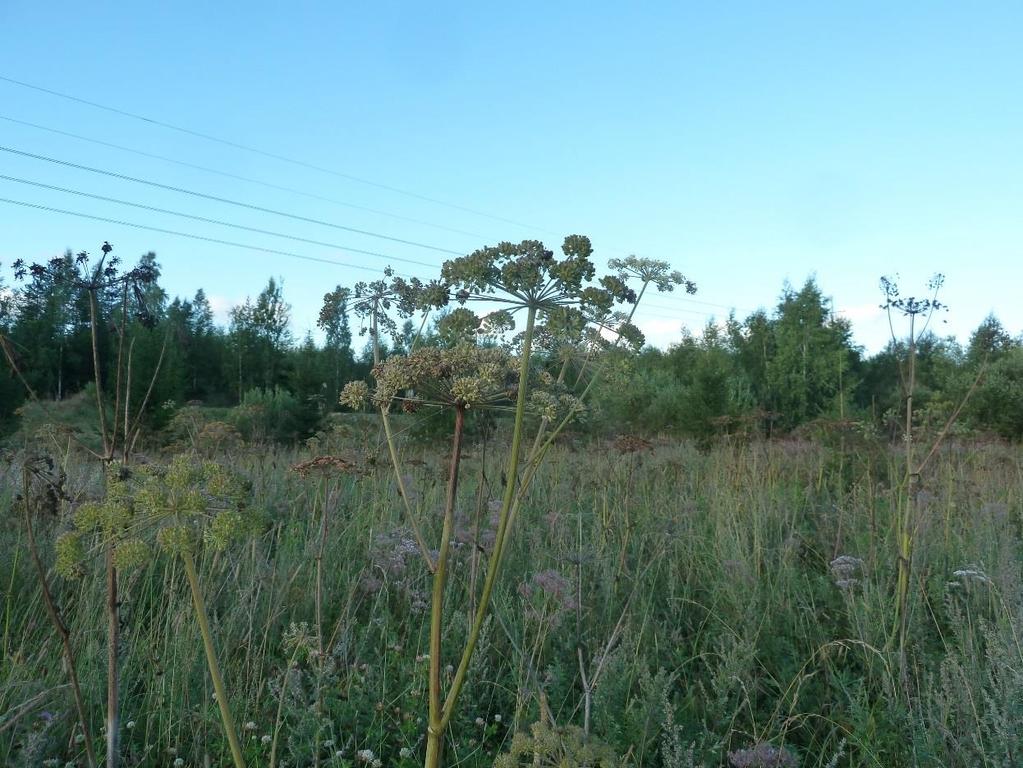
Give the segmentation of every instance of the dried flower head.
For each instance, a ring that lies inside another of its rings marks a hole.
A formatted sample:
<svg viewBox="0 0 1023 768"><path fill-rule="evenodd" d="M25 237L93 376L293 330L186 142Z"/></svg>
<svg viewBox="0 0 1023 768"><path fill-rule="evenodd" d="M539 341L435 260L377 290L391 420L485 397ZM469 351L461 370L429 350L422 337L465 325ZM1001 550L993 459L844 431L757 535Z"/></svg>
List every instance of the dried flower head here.
<svg viewBox="0 0 1023 768"><path fill-rule="evenodd" d="M466 342L449 349L426 347L404 356L394 355L372 369L377 386L372 394L373 404L379 408L389 408L396 399L406 400L410 398L429 404L481 407L506 400L507 378L515 372L515 361L503 349L480 347Z"/></svg>
<svg viewBox="0 0 1023 768"><path fill-rule="evenodd" d="M696 294L696 284L677 270L673 270L668 262L645 258L640 258L633 255L622 259L612 259L609 263L610 268L617 271L621 280L638 279L643 285L652 284L661 292L673 292L676 286L681 286L689 295Z"/></svg>
<svg viewBox="0 0 1023 768"><path fill-rule="evenodd" d="M345 457L333 455L323 455L292 465L291 470L303 478L316 477L330 477L343 474L360 476L366 474L366 470L356 462Z"/></svg>

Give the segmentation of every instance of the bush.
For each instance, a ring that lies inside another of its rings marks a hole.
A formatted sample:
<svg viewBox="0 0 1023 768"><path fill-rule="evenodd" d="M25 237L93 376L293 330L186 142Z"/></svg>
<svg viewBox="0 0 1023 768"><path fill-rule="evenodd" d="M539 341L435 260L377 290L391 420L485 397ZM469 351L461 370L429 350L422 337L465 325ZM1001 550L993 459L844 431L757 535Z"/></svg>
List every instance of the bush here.
<svg viewBox="0 0 1023 768"><path fill-rule="evenodd" d="M241 434L246 441L259 443L272 441L281 442L292 442L299 438L303 431L304 414L301 402L289 391L279 388L275 388L271 390L253 389L246 392L240 405L230 410L229 421Z"/></svg>
<svg viewBox="0 0 1023 768"><path fill-rule="evenodd" d="M975 425L981 428L989 429L1006 438L1016 440L1023 438L1023 349L1013 349L992 364L973 397L971 410Z"/></svg>

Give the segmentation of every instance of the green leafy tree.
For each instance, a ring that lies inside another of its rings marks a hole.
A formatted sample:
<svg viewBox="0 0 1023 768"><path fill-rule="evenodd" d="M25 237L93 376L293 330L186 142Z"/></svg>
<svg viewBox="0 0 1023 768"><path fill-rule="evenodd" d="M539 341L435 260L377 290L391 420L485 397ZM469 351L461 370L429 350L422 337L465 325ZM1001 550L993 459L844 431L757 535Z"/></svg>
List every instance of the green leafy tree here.
<svg viewBox="0 0 1023 768"><path fill-rule="evenodd" d="M858 354L851 342L851 326L848 320L836 316L830 311L827 301L813 279L809 279L798 292L788 289L784 292L772 325L774 341L773 354L767 359L765 369L768 398L765 404L769 410L779 412L779 426L789 429L823 415L838 415L843 412L853 387L849 376L858 363Z"/></svg>
<svg viewBox="0 0 1023 768"><path fill-rule="evenodd" d="M337 286L325 295L316 325L325 332L325 350L327 354L331 374L329 402L336 403L344 382L352 378L351 374L354 366L354 357L352 349L352 336L348 316L348 303L351 293L348 289Z"/></svg>
<svg viewBox="0 0 1023 768"><path fill-rule="evenodd" d="M1018 441L1023 439L1023 346L1016 345L998 356L988 368L971 401L971 416L975 425L992 431L1004 438Z"/></svg>
<svg viewBox="0 0 1023 768"><path fill-rule="evenodd" d="M993 314L989 314L971 335L966 348L966 363L971 366L977 366L987 361L994 362L1018 346L1000 322Z"/></svg>
<svg viewBox="0 0 1023 768"><path fill-rule="evenodd" d="M253 303L248 297L243 304L232 309L229 336L236 369L239 402L245 390L255 386L269 389L284 383L286 375L285 365L286 353L291 345L290 323L291 307L283 299L283 287L272 277Z"/></svg>

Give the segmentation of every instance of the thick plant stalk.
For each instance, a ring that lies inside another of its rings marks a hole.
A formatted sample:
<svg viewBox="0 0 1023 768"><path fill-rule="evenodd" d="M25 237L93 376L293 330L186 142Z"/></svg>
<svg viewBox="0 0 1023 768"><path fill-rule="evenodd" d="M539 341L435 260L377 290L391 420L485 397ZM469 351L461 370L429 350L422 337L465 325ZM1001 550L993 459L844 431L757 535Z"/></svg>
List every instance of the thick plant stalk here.
<svg viewBox="0 0 1023 768"><path fill-rule="evenodd" d="M464 427L464 406L456 406L451 459L440 547L433 578L430 633L429 685L429 722L427 738L427 765L439 765L443 750L443 741L442 694L441 689L443 606L451 537L454 525L454 511L457 494L458 477Z"/></svg>
<svg viewBox="0 0 1023 768"><path fill-rule="evenodd" d="M322 610L323 590L323 561L328 529L328 519L329 481L325 478L321 481L320 521L319 542L316 557L315 613L316 621L317 651L317 662L316 699L317 715L321 722L324 706L322 684L324 673L325 651L323 632ZM318 768L320 764L320 730L322 726L318 726L315 735L314 768Z"/></svg>
<svg viewBox="0 0 1023 768"><path fill-rule="evenodd" d="M550 424L546 416L542 418L528 456L530 462L539 456L549 442L544 443L543 439ZM625 323L630 324L650 282L650 280L644 281L627 317ZM567 370L569 362L566 358L557 380L558 384L563 383ZM576 387L582 379L589 357L586 358L576 380ZM582 401L591 389L595 379L591 378L590 382L580 397ZM620 329L611 347L616 347L623 337ZM560 432L568 422L566 420L559 425L556 431Z"/></svg>
<svg viewBox="0 0 1023 768"><path fill-rule="evenodd" d="M98 347L97 328L98 321L96 304L95 289L89 288L89 298L91 340L97 401L99 422L105 457L109 458L112 454L112 446L109 441L102 392L102 381Z"/></svg>
<svg viewBox="0 0 1023 768"><path fill-rule="evenodd" d="M379 409L389 453L399 492L406 510L406 515L418 548L431 574L435 571L435 566L410 503L402 474L395 441L389 417L388 405L384 405ZM371 334L373 349L374 365L380 365L379 328L376 310L374 310L372 318Z"/></svg>
<svg viewBox="0 0 1023 768"><path fill-rule="evenodd" d="M905 433L906 453L905 492L899 517L898 538L898 556L896 610L896 632L901 673L905 683L907 674L906 652L908 623L908 609L913 543L913 530L916 487L919 477L918 472L914 465L913 423L912 423L915 382L915 316L910 315L909 356L905 398L906 406Z"/></svg>
<svg viewBox="0 0 1023 768"><path fill-rule="evenodd" d="M395 441L387 407L380 408L381 417L384 428L386 440L400 495L406 510L406 515L418 547L427 567L431 572L435 572L436 566L431 556L411 505L408 499L408 495L402 474Z"/></svg>
<svg viewBox="0 0 1023 768"><path fill-rule="evenodd" d="M113 422L111 432L111 439L109 455L112 459L115 452L119 428L119 418L121 410L122 386L122 377L124 373L124 349L127 315L127 305L128 283L124 282L123 289L120 324L118 328L117 362L116 362L114 395ZM129 348L129 362L131 351ZM125 396L127 391L125 387Z"/></svg>
<svg viewBox="0 0 1023 768"><path fill-rule="evenodd" d="M202 595L193 557L189 552L183 552L182 557L184 568L191 592L197 619L202 637L209 670L217 700L225 733L228 740L235 768L246 768L238 739L237 732L228 702L228 695L218 663L205 605Z"/></svg>
<svg viewBox="0 0 1023 768"><path fill-rule="evenodd" d="M77 673L76 661L70 639L70 633L62 618L50 591L45 569L39 555L32 524L29 497L28 476L23 477L24 493L24 514L30 552L40 585L48 615L61 641L76 710L82 730L88 768L96 768L96 757Z"/></svg>
<svg viewBox="0 0 1023 768"><path fill-rule="evenodd" d="M530 358L536 315L536 306L531 306L528 310L520 362L514 427L507 471L507 483L498 522L498 529L482 592L472 625L450 688L441 710L439 722L431 725L428 734L428 745L425 768L438 768L441 764L440 746L465 681L469 665L478 642L483 623L488 613L490 599L499 571L508 528L509 514L516 494L517 480L521 452Z"/></svg>
<svg viewBox="0 0 1023 768"><path fill-rule="evenodd" d="M141 425L142 419L159 375L165 355L169 338L169 332L165 336L158 359L145 394L134 419L131 423L131 437L129 442L128 436L129 432L127 428L125 434L124 459L127 461L141 432Z"/></svg>
<svg viewBox="0 0 1023 768"><path fill-rule="evenodd" d="M107 617L107 702L106 737L107 749L106 762L107 768L116 768L119 764L119 730L120 726L119 709L119 667L118 650L120 630L119 624L117 571L114 562L114 543L110 542L106 545Z"/></svg>

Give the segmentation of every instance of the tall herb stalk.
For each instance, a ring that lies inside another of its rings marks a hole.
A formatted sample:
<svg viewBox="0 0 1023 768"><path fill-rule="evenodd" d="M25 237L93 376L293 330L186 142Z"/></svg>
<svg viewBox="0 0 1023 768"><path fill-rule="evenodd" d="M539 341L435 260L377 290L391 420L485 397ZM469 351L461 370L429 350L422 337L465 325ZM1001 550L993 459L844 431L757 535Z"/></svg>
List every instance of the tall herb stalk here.
<svg viewBox="0 0 1023 768"><path fill-rule="evenodd" d="M562 245L563 259L559 260L539 242L502 243L444 263L441 283L413 289L404 281L358 287L374 343L376 389L372 394L363 382L350 382L342 392L341 403L357 408L370 398L381 415L400 493L405 498L402 475L388 413L396 401L412 412L425 404L454 408L450 463L440 542L434 563L417 528L416 539L433 574L430 626L429 715L426 736L425 767L438 768L443 764L444 740L464 688L509 544L515 515L551 444L582 410L582 403L598 378L592 374L580 393L565 384L574 352L582 354L575 386L584 381L587 368L599 367L595 360L625 341L639 347L643 337L631 323L638 297L627 281L639 277L643 293L652 282L662 291L682 284L692 293L696 287L664 262L631 258L611 263L618 273L603 276L593 285L592 247L586 237L569 236ZM505 375L514 373L515 381L512 409L512 434L506 462L505 481L493 546L486 565L480 594L471 596L474 607L448 690L443 692L445 601L466 411L471 408L494 407L511 394L504 385ZM445 304L450 297L462 305L475 301L504 306L482 317L465 308L455 309L440 322L440 336L454 346L445 350L424 350L380 360L378 340L380 329L390 303L395 301L406 316L417 307L425 312ZM532 361L539 333L549 346L564 347L560 374L539 376ZM476 342L478 334L497 339L514 329L514 313L525 311L524 330L515 338L514 356ZM528 415L537 416L539 424L530 449L524 450ZM633 305L629 314L614 311L615 304ZM601 333L610 330L614 338L609 343Z"/></svg>
<svg viewBox="0 0 1023 768"><path fill-rule="evenodd" d="M899 496L896 533L897 547L897 570L894 621L891 633L898 655L903 684L907 685L908 677L907 653L912 562L917 524L916 501L919 489L921 468L915 458L914 423L914 397L917 385L917 348L919 339L927 330L935 311L947 308L936 297L943 284L943 275L937 274L927 283L932 295L926 298L902 297L896 282L886 277L880 279L886 302L882 305L888 316L893 343L898 344L892 318L893 312L907 317L909 325L906 340L906 359L900 366L900 376L903 390L904 414L904 469L901 492ZM918 317L924 321L918 326Z"/></svg>
<svg viewBox="0 0 1023 768"><path fill-rule="evenodd" d="M88 252L77 253L70 270L64 258L55 258L47 264L27 265L19 259L14 265L16 278L21 279L28 275L39 277L49 273L59 280L71 283L68 287L83 293L88 301L90 338L101 450L88 449L106 467L117 459L126 465L141 428L142 419L160 369L166 347L165 341L144 399L133 420L131 416L131 355L134 339L128 340L127 328L131 297L137 301L136 311L143 324L152 327L153 319L142 299L140 287L154 282L158 273L152 265L144 264L123 273L119 273L117 257L110 256L113 246L104 241L101 257L90 267ZM107 631L106 768L117 768L120 762L120 684L119 663L120 627L116 540L110 537L105 543L106 597L105 606ZM117 340L112 424L108 423L107 412L108 403L100 357L100 328L103 321L99 307L99 295L114 290L120 297L120 318L116 328ZM38 399L21 374L5 343L5 355L33 398ZM123 411L123 424L119 419Z"/></svg>

